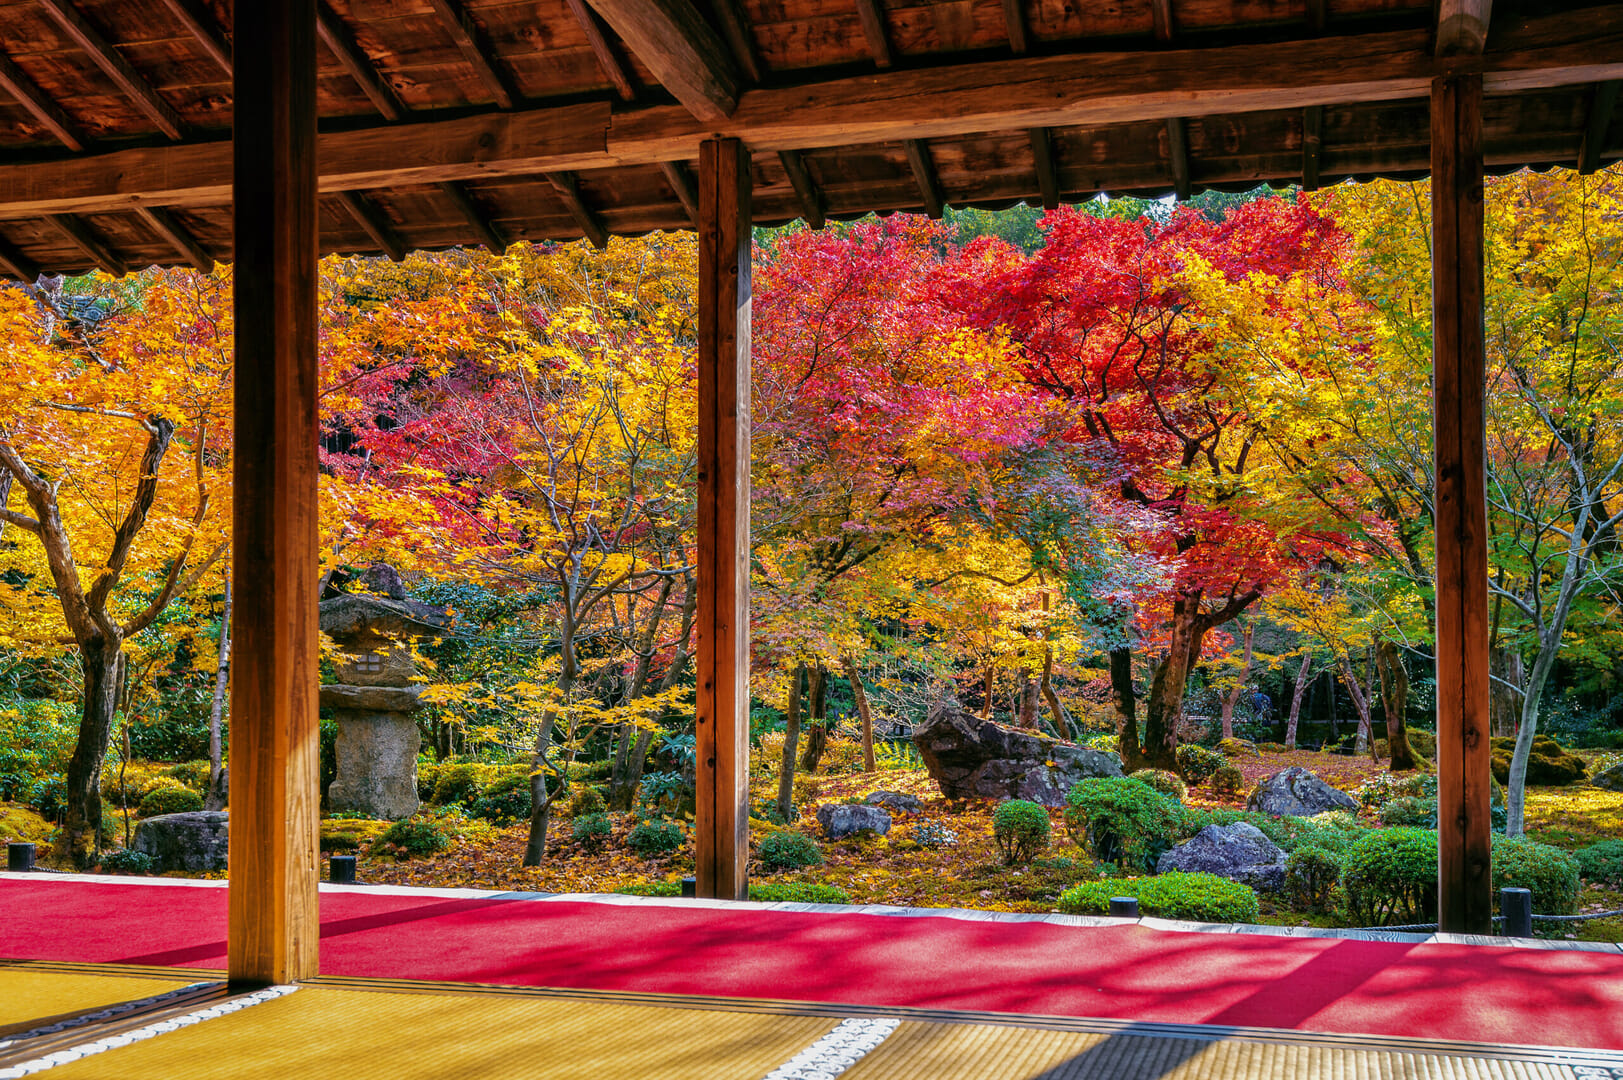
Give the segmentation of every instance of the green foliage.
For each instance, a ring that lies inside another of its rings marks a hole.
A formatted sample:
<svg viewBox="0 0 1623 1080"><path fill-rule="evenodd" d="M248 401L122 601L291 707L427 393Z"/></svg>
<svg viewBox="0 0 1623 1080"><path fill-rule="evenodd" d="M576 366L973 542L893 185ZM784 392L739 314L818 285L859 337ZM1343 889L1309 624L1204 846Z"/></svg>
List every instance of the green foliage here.
<svg viewBox="0 0 1623 1080"><path fill-rule="evenodd" d="M673 822L655 821L641 823L632 829L626 839L626 847L634 853L647 857L680 851L686 843L682 829Z"/></svg>
<svg viewBox="0 0 1623 1080"><path fill-rule="evenodd" d="M1259 752L1258 746L1248 740L1230 737L1222 739L1217 743L1217 750L1229 758L1244 756L1257 756Z"/></svg>
<svg viewBox="0 0 1623 1080"><path fill-rule="evenodd" d="M132 757L139 760L173 761L182 762L206 757L209 745L208 718L207 712L199 709L175 710L159 719L149 722L136 722L129 725L130 746Z"/></svg>
<svg viewBox="0 0 1623 1080"><path fill-rule="evenodd" d="M1406 727L1407 740L1412 750L1419 756L1428 760L1436 760L1436 738L1433 732L1412 727ZM1435 777L1432 776L1434 790L1430 793L1435 794Z"/></svg>
<svg viewBox="0 0 1623 1080"><path fill-rule="evenodd" d="M1119 896L1137 897L1142 914L1184 920L1214 922L1254 922L1259 912L1257 894L1250 886L1206 873L1172 872L1151 877L1112 879L1081 883L1063 892L1058 899L1059 910L1072 914L1100 914L1108 912L1110 899Z"/></svg>
<svg viewBox="0 0 1623 1080"><path fill-rule="evenodd" d="M1506 887L1530 889L1533 912L1540 914L1563 915L1575 914L1580 888L1580 860L1572 854L1555 847L1525 839L1494 835L1492 850L1492 886L1495 897Z"/></svg>
<svg viewBox="0 0 1623 1080"><path fill-rule="evenodd" d="M1175 754L1178 771L1189 784L1200 784L1212 777L1215 772L1228 763L1228 759L1222 753L1193 743L1178 745Z"/></svg>
<svg viewBox="0 0 1623 1080"><path fill-rule="evenodd" d="M164 775L175 779L186 786L200 793L207 793L210 773L210 763L203 758L173 765L164 770Z"/></svg>
<svg viewBox="0 0 1623 1080"><path fill-rule="evenodd" d="M1245 778L1240 769L1232 764L1226 763L1217 768L1210 777L1211 785L1214 792L1224 797L1233 797L1238 795L1244 787Z"/></svg>
<svg viewBox="0 0 1623 1080"><path fill-rule="evenodd" d="M533 799L527 770L521 773L510 772L500 776L483 788L480 795L469 809L472 816L498 824L505 824L530 819L533 809Z"/></svg>
<svg viewBox="0 0 1623 1080"><path fill-rule="evenodd" d="M1623 839L1612 839L1594 843L1576 852L1580 873L1585 880L1614 887L1623 886Z"/></svg>
<svg viewBox="0 0 1623 1080"><path fill-rule="evenodd" d="M25 807L0 804L0 841L13 841L41 843L46 842L54 827L36 812Z"/></svg>
<svg viewBox="0 0 1623 1080"><path fill-rule="evenodd" d="M1435 798L1428 799L1411 796L1402 796L1388 800L1381 808L1379 814L1382 825L1434 829L1437 823L1437 802Z"/></svg>
<svg viewBox="0 0 1623 1080"><path fill-rule="evenodd" d="M1141 769L1129 775L1131 779L1142 782L1163 795L1180 801L1187 795L1187 787L1177 774L1169 771L1150 769Z"/></svg>
<svg viewBox="0 0 1623 1080"><path fill-rule="evenodd" d="M597 812L578 816L573 820L572 831L572 838L584 848L590 851L600 850L610 836L612 829L610 819L606 813Z"/></svg>
<svg viewBox="0 0 1623 1080"><path fill-rule="evenodd" d="M998 806L993 817L994 839L1007 865L1029 862L1040 851L1046 848L1050 841L1050 823L1046 809L1037 803L1023 800L1008 800Z"/></svg>
<svg viewBox="0 0 1623 1080"><path fill-rule="evenodd" d="M1587 775L1587 765L1581 757L1568 751L1553 739L1544 735L1535 735L1527 765L1526 784L1538 786L1564 786L1584 779ZM1502 783L1508 783L1511 763L1515 742L1513 738L1500 737L1491 739L1493 777Z"/></svg>
<svg viewBox="0 0 1623 1080"><path fill-rule="evenodd" d="M361 847L362 841L359 833L343 830L329 831L323 829L320 836L319 847L321 851L332 853L347 853L357 851Z"/></svg>
<svg viewBox="0 0 1623 1080"><path fill-rule="evenodd" d="M65 807L66 795L65 778L53 775L40 778L30 785L26 802L42 816L53 821L60 820Z"/></svg>
<svg viewBox="0 0 1623 1080"><path fill-rule="evenodd" d="M749 885L748 899L755 902L771 902L845 904L850 902L849 894L835 886L812 882L765 882Z"/></svg>
<svg viewBox="0 0 1623 1080"><path fill-rule="evenodd" d="M452 838L443 822L430 818L407 818L394 822L375 839L368 852L372 854L391 852L400 858L416 855L429 855L448 850L452 845Z"/></svg>
<svg viewBox="0 0 1623 1080"><path fill-rule="evenodd" d="M639 789L639 800L654 813L664 816L677 816L694 797L694 787L682 773L675 771L663 771L644 774Z"/></svg>
<svg viewBox="0 0 1623 1080"><path fill-rule="evenodd" d="M491 779L491 766L476 762L448 762L441 765L438 772L431 802L438 805L455 805L470 806L476 801L482 789Z"/></svg>
<svg viewBox="0 0 1623 1080"><path fill-rule="evenodd" d="M1119 746L1119 737L1114 734L1105 734L1089 738L1084 744L1088 748L1103 752L1118 752Z"/></svg>
<svg viewBox="0 0 1623 1080"><path fill-rule="evenodd" d="M922 757L916 745L910 740L893 741L885 740L876 742L874 747L876 768L880 770L890 770L901 769L918 770L924 767Z"/></svg>
<svg viewBox="0 0 1623 1080"><path fill-rule="evenodd" d="M176 780L166 779L151 788L141 799L137 812L141 817L148 817L201 810L203 806L203 799L201 795Z"/></svg>
<svg viewBox="0 0 1623 1080"><path fill-rule="evenodd" d="M606 802L601 792L594 787L580 787L572 798L569 804L569 812L571 817L577 818L606 812L607 808Z"/></svg>
<svg viewBox="0 0 1623 1080"><path fill-rule="evenodd" d="M1341 854L1310 843L1299 847L1289 855L1286 865L1286 889L1299 905L1317 913L1328 909L1333 891L1339 880L1343 867L1343 858Z"/></svg>
<svg viewBox="0 0 1623 1080"><path fill-rule="evenodd" d="M801 832L782 831L769 834L760 842L758 854L763 866L770 871L796 869L822 863L823 857L815 840Z"/></svg>
<svg viewBox="0 0 1623 1080"><path fill-rule="evenodd" d="M1134 869L1151 869L1161 853L1169 848L1179 825L1179 807L1146 784L1131 778L1094 778L1080 781L1068 792L1065 820L1068 831L1078 843L1087 842L1096 858Z"/></svg>
<svg viewBox="0 0 1623 1080"><path fill-rule="evenodd" d="M156 868L156 862L150 855L132 850L121 849L103 853L98 867L102 873L152 874Z"/></svg>
<svg viewBox="0 0 1623 1080"><path fill-rule="evenodd" d="M1351 845L1347 852L1341 882L1349 916L1356 926L1406 925L1434 920L1438 871L1438 843L1435 831L1401 827L1370 831Z"/></svg>
<svg viewBox="0 0 1623 1080"><path fill-rule="evenodd" d="M78 721L71 703L15 697L0 697L0 801L26 798L37 777L64 774L77 737Z"/></svg>

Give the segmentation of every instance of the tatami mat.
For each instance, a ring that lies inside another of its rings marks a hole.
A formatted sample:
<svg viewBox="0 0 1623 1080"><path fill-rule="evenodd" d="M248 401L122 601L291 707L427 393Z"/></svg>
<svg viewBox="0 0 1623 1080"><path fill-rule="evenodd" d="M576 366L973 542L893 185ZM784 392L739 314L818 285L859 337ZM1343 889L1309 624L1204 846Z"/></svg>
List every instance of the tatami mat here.
<svg viewBox="0 0 1623 1080"><path fill-rule="evenodd" d="M161 975L107 975L70 971L54 971L34 965L0 965L0 1031L9 1031L39 1019L91 1011L122 1002L145 998L200 981L205 976L191 972L171 972Z"/></svg>

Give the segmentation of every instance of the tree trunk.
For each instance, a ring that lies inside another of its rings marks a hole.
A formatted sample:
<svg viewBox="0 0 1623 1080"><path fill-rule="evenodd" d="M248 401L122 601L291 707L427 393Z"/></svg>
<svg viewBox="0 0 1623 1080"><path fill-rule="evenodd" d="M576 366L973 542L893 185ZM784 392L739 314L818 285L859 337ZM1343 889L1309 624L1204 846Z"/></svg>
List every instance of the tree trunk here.
<svg viewBox="0 0 1623 1080"><path fill-rule="evenodd" d="M1339 663L1343 678L1347 685L1358 719L1357 732L1355 738L1355 753L1360 755L1369 752L1371 740L1371 703L1366 697L1357 679L1349 656L1344 654L1339 657Z"/></svg>
<svg viewBox="0 0 1623 1080"><path fill-rule="evenodd" d="M826 722L826 690L827 674L825 666L820 662L811 670L807 694L809 713L805 744L801 754L799 766L802 771L809 774L815 772L827 747L828 732Z"/></svg>
<svg viewBox="0 0 1623 1080"><path fill-rule="evenodd" d="M780 821L786 825L794 822L795 808L793 802L793 782L795 774L800 726L802 686L805 675L805 664L796 665L791 675L788 697L785 710L786 719L784 744L781 755L777 808Z"/></svg>
<svg viewBox="0 0 1623 1080"><path fill-rule="evenodd" d="M988 720L992 718L995 692L995 667L991 664L987 664L984 675L984 701L982 719Z"/></svg>
<svg viewBox="0 0 1623 1080"><path fill-rule="evenodd" d="M1242 666L1234 686L1223 699L1221 711L1221 725L1222 737L1226 739L1233 737L1233 713L1245 689L1253 659L1254 621L1245 626Z"/></svg>
<svg viewBox="0 0 1623 1080"><path fill-rule="evenodd" d="M849 653L843 657L844 670L851 686L861 725L861 738L864 762L864 771L873 772L876 767L874 754L873 727L870 707L862 681L854 659Z"/></svg>
<svg viewBox="0 0 1623 1080"><path fill-rule="evenodd" d="M1118 721L1118 747L1125 771L1132 772L1144 767L1146 763L1140 744L1136 716L1136 697L1132 680L1131 649L1125 645L1111 650L1109 654L1112 694Z"/></svg>
<svg viewBox="0 0 1623 1080"><path fill-rule="evenodd" d="M1050 711L1055 732L1060 738L1068 741L1073 740L1074 736L1068 717L1053 688L1052 679L1053 656L1051 647L1046 651L1040 686L1041 693Z"/></svg>
<svg viewBox="0 0 1623 1080"><path fill-rule="evenodd" d="M544 711L531 764L530 782L532 799L532 811L525 852L522 861L523 866L539 866L546 855L547 838L553 799L563 786L563 776L555 790L549 782L547 758L560 709L568 709L569 699L577 674L575 655L573 650L575 627L572 614L566 606L560 633L562 663L556 691L557 697Z"/></svg>
<svg viewBox="0 0 1623 1080"><path fill-rule="evenodd" d="M1038 697L1037 688L1029 673L1022 670L1020 684L1019 726L1028 729L1035 729L1037 725L1037 705Z"/></svg>
<svg viewBox="0 0 1623 1080"><path fill-rule="evenodd" d="M1299 718L1304 695L1310 681L1308 677L1311 666L1311 654L1304 653L1302 663L1294 684L1291 706L1288 716L1285 737L1285 744L1288 750L1296 750Z"/></svg>
<svg viewBox="0 0 1623 1080"><path fill-rule="evenodd" d="M214 694L209 720L209 750L210 772L205 810L222 810L229 799L225 770L223 766L222 727L224 705L227 694L231 645L230 628L232 613L232 594L230 578L228 574L225 580L223 612L217 651L217 665Z"/></svg>
<svg viewBox="0 0 1623 1080"><path fill-rule="evenodd" d="M1519 648L1501 644L1494 647L1490 655L1490 672L1495 677L1490 684L1490 732L1493 737L1516 737L1522 710L1522 688L1527 684L1524 660Z"/></svg>
<svg viewBox="0 0 1623 1080"><path fill-rule="evenodd" d="M125 671L126 660L120 646L109 646L99 638L80 648L84 683L83 702L79 735L67 767L62 849L58 860L79 869L89 869L98 861L99 831L102 815L100 792L100 772L110 739Z"/></svg>
<svg viewBox="0 0 1623 1080"><path fill-rule="evenodd" d="M1405 723L1408 687L1408 679L1399 648L1394 642L1387 640L1379 643L1376 653L1382 691L1383 707L1385 712L1390 770L1395 771L1413 770L1417 767L1413 752L1408 742Z"/></svg>
<svg viewBox="0 0 1623 1080"><path fill-rule="evenodd" d="M1181 717L1188 674L1208 628L1198 609L1198 599L1186 599L1174 602L1170 638L1167 655L1156 671L1146 708L1146 722L1142 750L1149 767L1176 772L1177 725Z"/></svg>

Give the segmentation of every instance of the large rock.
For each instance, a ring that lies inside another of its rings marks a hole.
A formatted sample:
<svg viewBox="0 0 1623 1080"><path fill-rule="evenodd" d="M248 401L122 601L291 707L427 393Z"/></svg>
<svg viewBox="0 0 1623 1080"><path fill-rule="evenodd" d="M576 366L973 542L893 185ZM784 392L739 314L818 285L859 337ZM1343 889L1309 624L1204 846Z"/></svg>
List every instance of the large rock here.
<svg viewBox="0 0 1623 1080"><path fill-rule="evenodd" d="M906 793L888 790L876 790L865 797L864 801L867 805L884 807L897 813L912 814L922 812L922 803L918 798Z"/></svg>
<svg viewBox="0 0 1623 1080"><path fill-rule="evenodd" d="M416 812L420 804L417 789L416 762L421 743L417 724L409 713L390 711L369 711L347 708L334 711L338 729L335 746L336 778L328 787L329 806L333 810L352 811L383 819L401 819ZM323 686L324 703L327 692L341 687Z"/></svg>
<svg viewBox="0 0 1623 1080"><path fill-rule="evenodd" d="M1591 780L1591 784L1596 787L1615 792L1623 792L1623 763L1619 763L1595 775Z"/></svg>
<svg viewBox="0 0 1623 1080"><path fill-rule="evenodd" d="M947 798L1027 799L1051 807L1061 807L1071 786L1088 778L1124 776L1119 759L1114 755L1012 728L978 717L951 704L934 708L927 719L912 734L930 774Z"/></svg>
<svg viewBox="0 0 1623 1080"><path fill-rule="evenodd" d="M181 871L188 872L218 871L227 869L228 831L228 813L220 811L194 811L157 816L143 820L136 826L132 849L152 857L157 872Z"/></svg>
<svg viewBox="0 0 1623 1080"><path fill-rule="evenodd" d="M1280 891L1285 882L1286 853L1251 823L1239 822L1227 826L1207 825L1195 837L1162 855L1157 864L1157 874L1172 871L1205 872L1247 884L1259 890Z"/></svg>
<svg viewBox="0 0 1623 1080"><path fill-rule="evenodd" d="M1340 810L1358 811L1360 805L1351 796L1329 785L1305 767L1293 766L1270 776L1253 791L1247 802L1247 809L1276 816L1312 816L1329 811Z"/></svg>
<svg viewBox="0 0 1623 1080"><path fill-rule="evenodd" d="M876 807L863 804L850 804L838 803L821 805L817 808L816 817L828 839L836 840L867 830L879 835L887 834L891 827L891 815Z"/></svg>

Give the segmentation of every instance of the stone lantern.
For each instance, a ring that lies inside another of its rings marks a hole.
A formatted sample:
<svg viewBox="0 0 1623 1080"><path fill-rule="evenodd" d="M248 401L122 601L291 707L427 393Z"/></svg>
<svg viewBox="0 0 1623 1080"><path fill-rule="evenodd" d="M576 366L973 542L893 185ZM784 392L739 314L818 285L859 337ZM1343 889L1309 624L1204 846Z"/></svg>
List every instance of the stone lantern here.
<svg viewBox="0 0 1623 1080"><path fill-rule="evenodd" d="M441 634L450 621L439 608L406 599L399 577L392 568L382 565L370 569L362 582L385 595L341 594L320 602L320 627L343 651L336 665L337 683L320 687L320 706L337 721L336 778L328 789L329 807L389 819L405 818L417 810L416 762L420 743L415 714L423 684L412 682L417 670L412 657L412 642Z"/></svg>

